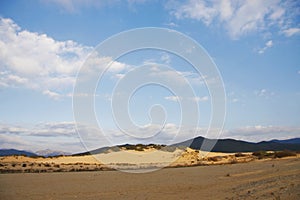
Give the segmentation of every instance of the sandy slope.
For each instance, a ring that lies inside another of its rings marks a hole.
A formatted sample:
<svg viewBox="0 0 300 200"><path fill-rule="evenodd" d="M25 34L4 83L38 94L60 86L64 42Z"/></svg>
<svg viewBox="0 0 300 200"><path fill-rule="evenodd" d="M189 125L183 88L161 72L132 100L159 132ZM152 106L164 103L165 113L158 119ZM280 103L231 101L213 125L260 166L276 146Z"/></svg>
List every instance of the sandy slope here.
<svg viewBox="0 0 300 200"><path fill-rule="evenodd" d="M93 155L79 156L65 156L49 158L41 158L43 157L34 158L19 156L14 156L0 157L0 173L11 172L49 172L56 171L54 172L67 171L86 171L101 170L111 168L125 171L135 169L142 170L137 172L152 171L158 168L173 166L185 166L205 164L226 163L230 163L232 159L235 159L234 154L216 153L211 153L201 152L188 148L185 150L176 149L174 152L160 151L154 149L145 151L127 150ZM219 159L210 160L209 159L214 157ZM204 158L203 155L207 155Z"/></svg>
<svg viewBox="0 0 300 200"><path fill-rule="evenodd" d="M167 168L155 172L140 174L132 174L114 171L80 172L58 173L32 173L0 174L0 199L4 200L25 199L129 199L250 199L286 199L293 200L300 199L300 157L295 158L268 160L245 163L224 165L202 166L182 168Z"/></svg>
<svg viewBox="0 0 300 200"><path fill-rule="evenodd" d="M37 157L39 158L33 158L21 156L14 156L0 157L0 173L23 172L56 172L79 171L90 171L114 169L132 172L133 168L137 172L153 171L165 167L173 167L186 166L205 165L222 164L246 162L252 161L256 159L251 153L243 153L243 156L237 156L233 153L199 152L200 151L188 148L184 150L178 149L173 152L153 150L142 151L128 150L92 155L78 156L65 156L49 158Z"/></svg>

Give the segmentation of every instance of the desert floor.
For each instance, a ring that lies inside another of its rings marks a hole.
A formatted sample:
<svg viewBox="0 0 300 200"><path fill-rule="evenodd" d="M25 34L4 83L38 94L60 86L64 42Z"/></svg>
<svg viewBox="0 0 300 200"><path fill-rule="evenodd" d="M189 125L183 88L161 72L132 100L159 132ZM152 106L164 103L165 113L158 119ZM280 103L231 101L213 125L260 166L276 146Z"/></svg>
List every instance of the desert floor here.
<svg viewBox="0 0 300 200"><path fill-rule="evenodd" d="M149 173L134 174L115 171L71 172L39 173L22 173L0 174L0 200L29 199L119 199L284 199L293 200L300 199L300 157L296 158L290 158L270 160L262 160L245 163L205 166L174 168L167 168Z"/></svg>

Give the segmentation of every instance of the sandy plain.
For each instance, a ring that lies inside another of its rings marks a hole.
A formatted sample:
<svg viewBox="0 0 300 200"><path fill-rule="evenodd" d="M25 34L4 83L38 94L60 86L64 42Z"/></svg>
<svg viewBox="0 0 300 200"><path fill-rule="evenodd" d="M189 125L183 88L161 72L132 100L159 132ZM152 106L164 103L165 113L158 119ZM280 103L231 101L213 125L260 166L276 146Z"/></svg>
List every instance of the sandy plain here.
<svg viewBox="0 0 300 200"><path fill-rule="evenodd" d="M223 164L202 166L171 168L166 168L148 173L128 173L117 171L93 171L71 172L39 173L12 173L0 174L0 200L29 199L126 199L250 199L281 199L296 200L300 199L300 158L298 156L279 159L256 160L251 162L230 164Z"/></svg>

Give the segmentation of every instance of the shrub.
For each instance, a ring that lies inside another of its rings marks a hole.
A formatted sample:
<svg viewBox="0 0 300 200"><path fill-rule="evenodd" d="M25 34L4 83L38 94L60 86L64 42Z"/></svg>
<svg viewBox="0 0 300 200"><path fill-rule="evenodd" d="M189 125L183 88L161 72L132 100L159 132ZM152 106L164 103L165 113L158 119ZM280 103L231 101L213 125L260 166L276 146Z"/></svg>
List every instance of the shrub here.
<svg viewBox="0 0 300 200"><path fill-rule="evenodd" d="M44 163L44 166L46 167L50 167L52 166L48 163Z"/></svg>
<svg viewBox="0 0 300 200"><path fill-rule="evenodd" d="M215 161L219 161L223 158L220 156L216 156L214 157L208 157L208 161L212 161L217 162Z"/></svg>
<svg viewBox="0 0 300 200"><path fill-rule="evenodd" d="M270 153L265 151L256 151L258 152L253 152L252 155L257 157L258 159L269 158L274 156L274 153Z"/></svg>
<svg viewBox="0 0 300 200"><path fill-rule="evenodd" d="M294 156L298 155L294 152L288 150L284 150L284 151L275 152L274 155L275 158L281 158L290 156Z"/></svg>
<svg viewBox="0 0 300 200"><path fill-rule="evenodd" d="M269 158L281 158L291 156L295 156L297 155L296 152L294 152L287 150L283 150L285 151L278 151L273 153L272 151L272 153L264 151L255 152L251 155L258 157L258 159Z"/></svg>
<svg viewBox="0 0 300 200"><path fill-rule="evenodd" d="M239 162L235 159L232 159L230 162L230 164L235 164Z"/></svg>
<svg viewBox="0 0 300 200"><path fill-rule="evenodd" d="M23 162L22 167L26 167L27 165L28 164L24 163Z"/></svg>
<svg viewBox="0 0 300 200"><path fill-rule="evenodd" d="M235 156L236 157L244 157L248 155L238 152L240 153L236 153Z"/></svg>

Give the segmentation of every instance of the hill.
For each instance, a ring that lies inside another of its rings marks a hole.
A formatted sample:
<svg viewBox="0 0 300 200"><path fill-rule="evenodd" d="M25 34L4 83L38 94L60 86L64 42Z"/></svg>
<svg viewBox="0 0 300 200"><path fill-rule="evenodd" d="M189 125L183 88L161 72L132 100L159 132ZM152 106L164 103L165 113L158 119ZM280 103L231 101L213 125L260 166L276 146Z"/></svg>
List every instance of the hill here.
<svg viewBox="0 0 300 200"><path fill-rule="evenodd" d="M220 140L207 139L208 142L216 142L216 144L211 151L214 152L222 152L226 153L245 152L268 151L282 151L286 150L295 151L300 151L300 138L292 138L294 139L282 140L276 140L257 142L258 143L244 141L240 140L230 139L218 139ZM72 156L80 156L93 154L108 153L112 151L116 152L120 150L130 150L143 151L147 149L160 149L163 151L169 151L173 152L177 148L181 148L189 147L196 150L208 151L202 148L202 144L205 138L200 136L193 139L188 140L168 146L164 145L154 144L137 144L135 145L131 144L127 144L110 147L104 147L93 150L89 152L85 152L74 154ZM35 156L44 156L71 155L65 152L45 150L34 153L27 151L12 149L0 149L0 156L18 155Z"/></svg>
<svg viewBox="0 0 300 200"><path fill-rule="evenodd" d="M10 149L0 149L0 156L4 156L17 155L33 156L37 156L37 154L30 152L22 150Z"/></svg>
<svg viewBox="0 0 300 200"><path fill-rule="evenodd" d="M288 144L300 144L300 138L291 138L293 139L282 140L278 140L274 139L276 140L272 140L269 142L274 142Z"/></svg>
<svg viewBox="0 0 300 200"><path fill-rule="evenodd" d="M55 151L48 149L44 149L46 150L40 150L35 152L37 155L45 157L56 156L66 155L70 155L71 153L60 151Z"/></svg>
<svg viewBox="0 0 300 200"><path fill-rule="evenodd" d="M219 139L216 144L211 151L216 152L223 152L227 153L240 152L245 152L266 151L280 151L287 150L296 151L300 151L300 143L291 143L297 141L297 139L293 139L287 140L290 142L289 143L284 140L283 141L279 140L275 141L266 141L255 143L238 140L232 139ZM199 137L179 143L172 145L175 146L188 146L191 148L196 149L200 149L204 140L205 138L200 136ZM211 139L207 139L208 142L215 142L216 140ZM201 150L205 151L207 149L201 149Z"/></svg>

